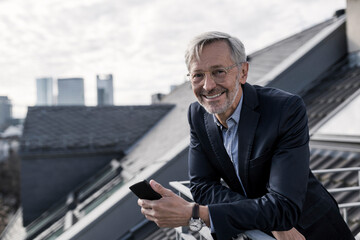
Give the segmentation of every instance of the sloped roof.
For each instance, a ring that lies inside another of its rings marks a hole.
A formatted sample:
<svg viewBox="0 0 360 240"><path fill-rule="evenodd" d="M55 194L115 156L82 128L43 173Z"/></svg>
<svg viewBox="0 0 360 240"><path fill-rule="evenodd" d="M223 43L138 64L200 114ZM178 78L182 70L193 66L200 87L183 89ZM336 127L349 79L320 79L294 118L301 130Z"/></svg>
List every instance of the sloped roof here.
<svg viewBox="0 0 360 240"><path fill-rule="evenodd" d="M307 108L309 123L309 127L312 133L312 128L314 127L331 112L341 104L348 98L357 91L360 87L360 67L349 68L347 60L345 59L338 64L333 67L327 72L327 76L323 78L304 94L303 98Z"/></svg>
<svg viewBox="0 0 360 240"><path fill-rule="evenodd" d="M326 21L325 21L307 29L275 43L267 47L255 52L248 55L249 65L250 65L249 70L248 82L252 84L256 84L258 80L273 69L287 58L298 49L304 45L318 33L336 21L337 21L337 18L332 18Z"/></svg>
<svg viewBox="0 0 360 240"><path fill-rule="evenodd" d="M141 137L165 115L173 108L173 105L150 105L148 106L112 106L96 107L74 106L33 107L29 107L24 127L23 135L21 139L21 148L22 152L57 151L71 151L84 149L87 151L105 149L110 148L117 151L123 151L130 147L133 143Z"/></svg>
<svg viewBox="0 0 360 240"><path fill-rule="evenodd" d="M167 116L163 118L160 124L154 127L152 131L146 136L142 140L129 154L122 159L123 170L122 174L125 179L128 180L140 173L145 168L157 162L172 149L180 143L187 140L189 143L189 131L190 131L187 119L187 113L189 105L196 100L196 99L192 91L190 82L185 82L169 94L163 98L162 102L169 104L176 104L176 107ZM176 151L180 152L184 149L179 149Z"/></svg>

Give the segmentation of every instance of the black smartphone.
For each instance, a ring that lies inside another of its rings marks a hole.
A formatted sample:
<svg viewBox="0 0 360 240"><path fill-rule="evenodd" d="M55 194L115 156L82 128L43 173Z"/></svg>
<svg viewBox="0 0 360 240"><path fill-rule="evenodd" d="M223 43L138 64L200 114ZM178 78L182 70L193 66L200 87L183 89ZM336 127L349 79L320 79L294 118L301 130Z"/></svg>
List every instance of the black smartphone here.
<svg viewBox="0 0 360 240"><path fill-rule="evenodd" d="M149 183L145 180L140 182L139 182L129 187L132 192L141 199L152 200L157 200L161 198L162 196L158 193L153 190Z"/></svg>

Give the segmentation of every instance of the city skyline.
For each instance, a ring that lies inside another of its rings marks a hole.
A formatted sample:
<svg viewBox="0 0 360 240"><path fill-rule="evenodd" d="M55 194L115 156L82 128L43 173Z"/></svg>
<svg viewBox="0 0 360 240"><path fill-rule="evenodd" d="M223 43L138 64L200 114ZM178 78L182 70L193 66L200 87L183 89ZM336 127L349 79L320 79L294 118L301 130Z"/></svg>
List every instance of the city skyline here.
<svg viewBox="0 0 360 240"><path fill-rule="evenodd" d="M85 105L92 106L97 105L97 96L95 76L101 73L112 73L114 77L114 105L150 104L152 95L159 92L164 93L169 92L170 86L183 83L187 72L183 58L187 42L194 36L204 31L215 30L227 32L240 38L246 46L247 53L251 53L272 43L332 17L335 11L345 7L345 0L329 0L303 1L298 0L270 2L265 0L245 1L209 1L205 6L202 1L153 1L149 2L133 1L96 0L86 1L82 0L41 2L38 0L0 1L0 31L4 34L0 40L0 63L2 67L0 74L0 95L7 96L12 100L14 118L25 117L27 106L36 105L36 86L33 79L49 76L56 78L66 78L77 76L84 79Z"/></svg>
<svg viewBox="0 0 360 240"><path fill-rule="evenodd" d="M59 82L81 80L81 89L77 89L80 94L84 95L84 89L83 83L84 79L80 78L76 78L56 79L55 84L53 84L53 77L44 77L40 78L36 78L36 93L37 97L36 102L36 106L50 106L63 105L61 101L68 101L60 98L60 105L59 103ZM109 105L113 105L113 74L96 74L97 90L97 106ZM71 97L72 94L77 94L70 88L62 89L62 95L67 94L68 96L60 96L62 98ZM70 104L71 100L69 100ZM63 92L66 91L67 93ZM84 103L81 104L84 105Z"/></svg>

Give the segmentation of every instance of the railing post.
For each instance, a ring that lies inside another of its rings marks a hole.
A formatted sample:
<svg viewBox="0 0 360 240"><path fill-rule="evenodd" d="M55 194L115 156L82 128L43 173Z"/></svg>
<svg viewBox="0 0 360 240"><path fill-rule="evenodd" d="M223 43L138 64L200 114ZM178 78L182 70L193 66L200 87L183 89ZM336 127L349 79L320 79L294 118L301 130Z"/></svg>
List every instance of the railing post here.
<svg viewBox="0 0 360 240"><path fill-rule="evenodd" d="M358 185L360 188L360 170L358 170ZM359 198L360 196L360 190L359 192ZM359 200L360 202L360 199Z"/></svg>
<svg viewBox="0 0 360 240"><path fill-rule="evenodd" d="M348 224L347 213L347 208L343 208L343 217L346 224Z"/></svg>

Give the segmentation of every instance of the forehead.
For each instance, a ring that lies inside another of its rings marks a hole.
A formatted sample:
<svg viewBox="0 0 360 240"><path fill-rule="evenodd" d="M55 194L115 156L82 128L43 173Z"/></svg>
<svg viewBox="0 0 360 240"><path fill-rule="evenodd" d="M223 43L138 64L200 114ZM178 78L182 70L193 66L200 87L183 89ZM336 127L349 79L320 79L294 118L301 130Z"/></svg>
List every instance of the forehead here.
<svg viewBox="0 0 360 240"><path fill-rule="evenodd" d="M195 58L191 61L190 66L190 71L202 70L206 70L212 67L217 66L227 66L233 64L231 57L230 47L228 45L225 41L217 41L204 46L201 53L199 55L199 59Z"/></svg>

